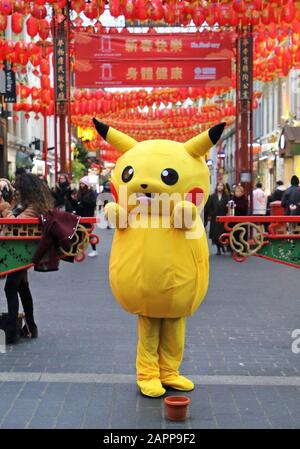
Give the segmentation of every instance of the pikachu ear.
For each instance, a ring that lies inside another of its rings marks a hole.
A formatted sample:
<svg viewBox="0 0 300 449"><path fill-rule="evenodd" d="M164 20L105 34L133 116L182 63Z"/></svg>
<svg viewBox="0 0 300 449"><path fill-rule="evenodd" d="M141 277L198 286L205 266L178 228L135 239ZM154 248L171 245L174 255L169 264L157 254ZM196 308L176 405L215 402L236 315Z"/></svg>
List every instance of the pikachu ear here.
<svg viewBox="0 0 300 449"><path fill-rule="evenodd" d="M217 143L227 123L223 122L216 125L196 136L189 140L184 143L185 148L190 155L196 158L205 155L210 148Z"/></svg>
<svg viewBox="0 0 300 449"><path fill-rule="evenodd" d="M120 152L124 153L134 147L137 143L137 141L129 136L101 122L94 118L93 117L93 122L97 131L99 135Z"/></svg>

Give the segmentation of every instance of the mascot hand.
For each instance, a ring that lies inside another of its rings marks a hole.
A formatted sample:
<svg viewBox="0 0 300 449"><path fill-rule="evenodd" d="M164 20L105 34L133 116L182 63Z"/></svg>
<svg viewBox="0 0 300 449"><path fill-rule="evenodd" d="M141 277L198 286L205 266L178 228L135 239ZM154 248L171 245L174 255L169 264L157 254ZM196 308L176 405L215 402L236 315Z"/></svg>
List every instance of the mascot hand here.
<svg viewBox="0 0 300 449"><path fill-rule="evenodd" d="M196 206L192 203L188 201L182 201L177 203L173 211L171 219L171 224L174 228L181 229L191 229L195 224L198 212Z"/></svg>
<svg viewBox="0 0 300 449"><path fill-rule="evenodd" d="M123 229L127 228L127 215L125 211L120 205L116 203L111 202L106 205L104 209L104 213L105 217L111 225L119 229Z"/></svg>

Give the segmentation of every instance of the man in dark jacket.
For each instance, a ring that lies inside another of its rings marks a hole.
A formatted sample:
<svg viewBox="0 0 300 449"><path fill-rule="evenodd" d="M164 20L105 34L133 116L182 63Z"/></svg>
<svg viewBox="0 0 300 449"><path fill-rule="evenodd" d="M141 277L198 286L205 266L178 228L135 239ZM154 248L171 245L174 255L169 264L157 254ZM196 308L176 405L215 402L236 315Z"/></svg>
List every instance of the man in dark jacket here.
<svg viewBox="0 0 300 449"><path fill-rule="evenodd" d="M76 207L75 211L76 215L83 217L92 217L95 215L96 201L94 191L90 188L89 179L88 175L80 179L79 186L79 190L77 194L77 204L75 200L75 207ZM90 258L98 255L95 244L91 244L93 250L88 254Z"/></svg>
<svg viewBox="0 0 300 449"><path fill-rule="evenodd" d="M268 196L267 203L267 215L270 215L270 212L271 208L270 204L275 201L280 201L281 203L285 190L286 192L286 188L284 185L283 181L279 180L276 183L276 187L273 193L272 193Z"/></svg>
<svg viewBox="0 0 300 449"><path fill-rule="evenodd" d="M283 195L281 204L283 208L284 206L285 211L285 215L300 215L300 198L299 179L297 176L293 175L291 179L291 186L287 189Z"/></svg>

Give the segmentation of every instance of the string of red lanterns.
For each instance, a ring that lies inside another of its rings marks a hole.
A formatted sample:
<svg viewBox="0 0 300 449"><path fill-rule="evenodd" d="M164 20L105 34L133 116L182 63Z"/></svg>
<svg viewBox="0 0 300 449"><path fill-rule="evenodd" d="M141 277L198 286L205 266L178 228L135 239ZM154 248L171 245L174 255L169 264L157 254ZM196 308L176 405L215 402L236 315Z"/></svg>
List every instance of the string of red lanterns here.
<svg viewBox="0 0 300 449"><path fill-rule="evenodd" d="M292 0L223 0L222 2L194 0L113 0L92 0L88 3L84 0L71 0L71 10L78 15L72 20L77 27L82 21L79 16L82 12L88 20L99 20L105 9L106 2L112 16L116 18L122 16L128 21L152 21L156 22L163 21L169 25L189 25L192 21L198 28L205 23L209 26L215 25L233 27L240 25L246 26L250 25L254 26L276 24L289 24L300 20L300 2ZM22 0L0 0L0 30L5 30L7 26L7 17L12 15L12 25L15 33L20 33L23 28L23 16L30 16L26 21L26 27L29 35L33 37L39 33L45 35L49 33L50 29L49 22L45 21L47 14L47 4L53 8L57 14L61 14L62 10L67 4L67 0L38 0L34 1Z"/></svg>

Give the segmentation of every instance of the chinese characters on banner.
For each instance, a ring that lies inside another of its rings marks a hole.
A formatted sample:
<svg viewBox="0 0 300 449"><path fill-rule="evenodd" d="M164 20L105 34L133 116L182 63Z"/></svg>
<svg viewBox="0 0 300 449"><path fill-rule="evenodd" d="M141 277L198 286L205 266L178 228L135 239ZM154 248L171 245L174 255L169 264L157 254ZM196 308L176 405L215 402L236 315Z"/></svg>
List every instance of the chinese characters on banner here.
<svg viewBox="0 0 300 449"><path fill-rule="evenodd" d="M82 61L84 70L76 72L76 85L83 88L92 87L135 86L161 86L165 85L190 86L202 86L206 85L211 87L223 85L224 86L231 85L231 80L228 76L231 70L231 60L207 60L191 61L186 61L125 61L121 63L114 61L97 63L97 70L94 63L87 61Z"/></svg>
<svg viewBox="0 0 300 449"><path fill-rule="evenodd" d="M252 66L253 62L252 53L252 37L242 37L240 40L240 100L250 100L252 93L252 72L253 68Z"/></svg>
<svg viewBox="0 0 300 449"><path fill-rule="evenodd" d="M132 34L120 35L98 34L96 35L79 32L75 33L75 60L95 60L99 59L118 60L121 58L126 60L139 59L141 58L150 60L165 59L179 59L183 60L190 59L230 59L232 56L233 36L231 32L223 33L205 32L201 33L173 34Z"/></svg>
<svg viewBox="0 0 300 449"><path fill-rule="evenodd" d="M136 86L180 86L225 87L231 86L232 34L205 32L203 33L190 33L182 35L166 34L147 35L143 34L121 35L95 35L80 33L75 33L75 63L76 87L83 88L93 87Z"/></svg>
<svg viewBox="0 0 300 449"><path fill-rule="evenodd" d="M63 37L59 37L55 39L54 53L55 63L55 68L56 86L55 93L56 97L56 101L67 101L67 86L66 63L66 56L67 58L66 49L66 41Z"/></svg>

